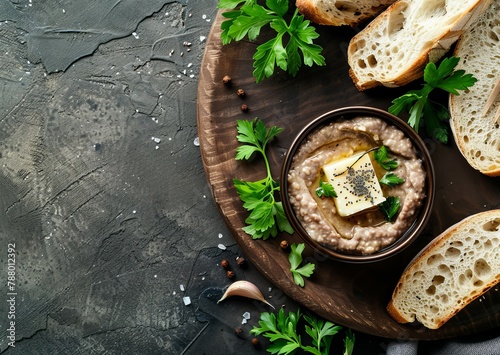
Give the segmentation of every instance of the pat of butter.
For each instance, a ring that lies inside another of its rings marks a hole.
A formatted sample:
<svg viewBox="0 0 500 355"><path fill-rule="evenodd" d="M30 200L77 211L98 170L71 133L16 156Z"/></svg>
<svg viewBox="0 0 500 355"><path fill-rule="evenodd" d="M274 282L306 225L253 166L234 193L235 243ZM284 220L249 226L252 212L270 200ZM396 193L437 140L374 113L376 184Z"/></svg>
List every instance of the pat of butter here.
<svg viewBox="0 0 500 355"><path fill-rule="evenodd" d="M327 180L334 188L337 196L334 200L338 214L343 217L352 215L377 205L385 201L380 185L370 158L368 154L360 153L331 163L322 167Z"/></svg>

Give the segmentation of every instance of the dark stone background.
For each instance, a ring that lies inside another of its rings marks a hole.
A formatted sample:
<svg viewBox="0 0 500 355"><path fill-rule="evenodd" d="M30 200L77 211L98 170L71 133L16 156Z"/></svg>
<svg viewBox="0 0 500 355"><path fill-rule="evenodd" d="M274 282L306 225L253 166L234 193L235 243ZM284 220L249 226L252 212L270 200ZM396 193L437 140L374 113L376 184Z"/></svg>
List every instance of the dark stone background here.
<svg viewBox="0 0 500 355"><path fill-rule="evenodd" d="M250 265L239 269L235 260L241 253L227 229L210 194L197 143L196 102L199 69L205 40L216 12L217 1L119 0L0 0L0 252L0 280L4 291L0 305L0 352L11 354L184 354L264 353L263 348L255 349L250 342L249 330L256 324L260 312L270 310L258 302L235 298L217 306L216 302L229 282L219 263L224 258L229 260L238 278L255 282L273 304L295 310L298 306L272 285ZM383 354L387 345L384 340L357 333L356 354ZM9 347L7 294L16 292L15 319L16 347ZM13 242L16 246L16 277L14 290L7 290L7 246ZM252 314L248 324L240 324L246 311ZM234 334L234 327L243 327L244 333L240 338ZM338 338L335 345L340 354L342 338ZM184 305L182 297L189 297L192 304Z"/></svg>

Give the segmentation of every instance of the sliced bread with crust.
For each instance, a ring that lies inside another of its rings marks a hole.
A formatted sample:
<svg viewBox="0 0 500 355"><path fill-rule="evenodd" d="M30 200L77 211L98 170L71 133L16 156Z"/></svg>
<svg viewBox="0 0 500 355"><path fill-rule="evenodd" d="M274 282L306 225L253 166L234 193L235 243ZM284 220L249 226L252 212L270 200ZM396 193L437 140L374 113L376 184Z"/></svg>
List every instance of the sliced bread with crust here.
<svg viewBox="0 0 500 355"><path fill-rule="evenodd" d="M396 0L296 0L296 6L301 14L313 22L323 25L339 26L344 25L354 26L364 21L375 17Z"/></svg>
<svg viewBox="0 0 500 355"><path fill-rule="evenodd" d="M475 76L478 81L468 90L458 95L449 95L450 125L455 141L461 153L473 168L488 176L500 176L500 122L494 122L495 113L500 109L500 96L496 98L489 110L483 115L483 110L496 82L500 79L500 0L496 0L459 39L453 54L461 59L455 69L461 69Z"/></svg>
<svg viewBox="0 0 500 355"><path fill-rule="evenodd" d="M397 321L401 323L413 322L417 320L429 329L437 329L468 304L491 288L500 281L500 208L475 214L466 218L449 228L437 237L417 255L404 271L393 293L386 310Z"/></svg>
<svg viewBox="0 0 500 355"><path fill-rule="evenodd" d="M457 40L461 33L472 24L483 11L491 4L492 0L398 0L378 16L365 28L351 39L348 48L348 63L350 67L349 73L357 88L361 91L377 86L397 87L402 86L422 76L424 69L428 62L435 62L441 58Z"/></svg>

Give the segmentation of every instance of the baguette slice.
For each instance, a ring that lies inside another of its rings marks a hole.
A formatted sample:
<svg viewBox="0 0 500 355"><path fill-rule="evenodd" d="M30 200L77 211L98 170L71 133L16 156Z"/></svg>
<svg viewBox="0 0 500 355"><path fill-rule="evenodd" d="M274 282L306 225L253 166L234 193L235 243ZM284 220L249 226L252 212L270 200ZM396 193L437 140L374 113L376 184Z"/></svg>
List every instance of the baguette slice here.
<svg viewBox="0 0 500 355"><path fill-rule="evenodd" d="M339 26L344 25L354 26L366 20L373 18L397 0L296 0L296 6L301 14L313 22L323 25Z"/></svg>
<svg viewBox="0 0 500 355"><path fill-rule="evenodd" d="M449 228L437 237L425 248L420 252L404 271L393 293L392 298L387 307L388 312L397 322L406 323L417 320L429 329L437 329L468 304L481 295L500 281L500 209L496 209L479 213L468 217Z"/></svg>
<svg viewBox="0 0 500 355"><path fill-rule="evenodd" d="M468 73L473 74L478 80L469 90L458 95L449 95L450 125L455 141L460 151L470 165L475 169L488 176L500 176L500 122L494 123L494 115L500 108L500 97L497 97L493 105L483 117L483 110L496 82L500 77L500 0L496 0L460 38L453 54L461 59L456 69L461 69Z"/></svg>
<svg viewBox="0 0 500 355"><path fill-rule="evenodd" d="M351 39L348 49L348 63L350 67L349 73L357 88L361 91L377 86L397 87L402 86L422 76L424 68L428 62L435 62L443 56L457 40L461 33L472 24L483 11L491 4L492 0L398 0L378 16L364 29Z"/></svg>

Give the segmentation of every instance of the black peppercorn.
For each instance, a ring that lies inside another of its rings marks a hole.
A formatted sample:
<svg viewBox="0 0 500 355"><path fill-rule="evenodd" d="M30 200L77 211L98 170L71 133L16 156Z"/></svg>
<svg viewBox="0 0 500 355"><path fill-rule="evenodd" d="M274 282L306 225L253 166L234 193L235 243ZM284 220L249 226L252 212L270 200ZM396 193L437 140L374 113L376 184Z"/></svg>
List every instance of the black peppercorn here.
<svg viewBox="0 0 500 355"><path fill-rule="evenodd" d="M252 338L251 342L254 347L258 347L260 346L260 342L259 339L254 337L255 338Z"/></svg>
<svg viewBox="0 0 500 355"><path fill-rule="evenodd" d="M236 261L238 266L242 267L245 266L246 262L245 258L241 257L237 257Z"/></svg>
<svg viewBox="0 0 500 355"><path fill-rule="evenodd" d="M231 86L231 80L232 80L230 76L227 75L223 77L222 82L225 84L223 85L230 86Z"/></svg>

